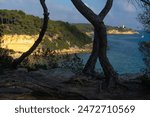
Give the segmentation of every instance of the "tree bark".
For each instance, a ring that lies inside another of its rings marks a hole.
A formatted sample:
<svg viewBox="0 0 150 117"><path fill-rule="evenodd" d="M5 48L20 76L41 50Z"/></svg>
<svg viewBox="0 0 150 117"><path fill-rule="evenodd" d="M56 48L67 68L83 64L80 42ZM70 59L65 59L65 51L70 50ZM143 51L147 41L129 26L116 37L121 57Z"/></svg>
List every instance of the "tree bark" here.
<svg viewBox="0 0 150 117"><path fill-rule="evenodd" d="M85 66L85 68L83 70L84 73L86 73L90 74L94 71L97 58L99 58L100 63L104 72L104 74L106 78L106 82L108 87L112 87L116 86L117 82L118 76L116 72L113 67L109 61L108 57L107 56L107 34L106 27L103 21L104 19L107 15L112 7L113 3L113 0L107 0L105 7L103 8L101 12L97 15L90 9L85 5L84 4L81 0L72 0L73 3L78 10L87 20L93 24L94 28L94 36L93 47L91 55Z"/></svg>
<svg viewBox="0 0 150 117"><path fill-rule="evenodd" d="M107 56L107 32L105 24L102 22L103 23L99 23L99 26L96 31L97 31L97 32L99 39L99 55L98 55L100 63L104 72L104 73L106 80L106 84L108 87L112 87L116 86L116 85L118 81L118 75L116 71L114 69L109 60Z"/></svg>
<svg viewBox="0 0 150 117"><path fill-rule="evenodd" d="M96 22L100 20L96 14L81 1L83 0L71 0L74 5L79 12L88 20L91 24L96 25Z"/></svg>
<svg viewBox="0 0 150 117"><path fill-rule="evenodd" d="M20 57L13 61L12 66L14 68L15 68L28 56L36 49L41 42L44 36L48 26L48 24L49 16L48 18L49 15L47 7L45 3L45 0L40 0L40 3L43 9L44 15L44 19L41 31L38 38L30 49L21 55Z"/></svg>
<svg viewBox="0 0 150 117"><path fill-rule="evenodd" d="M94 30L94 36L93 45L92 52L83 70L83 73L87 74L91 74L89 75L94 74L94 71L98 56L99 52L98 53L99 45L99 40L98 42L99 38L98 40L98 35L96 30Z"/></svg>

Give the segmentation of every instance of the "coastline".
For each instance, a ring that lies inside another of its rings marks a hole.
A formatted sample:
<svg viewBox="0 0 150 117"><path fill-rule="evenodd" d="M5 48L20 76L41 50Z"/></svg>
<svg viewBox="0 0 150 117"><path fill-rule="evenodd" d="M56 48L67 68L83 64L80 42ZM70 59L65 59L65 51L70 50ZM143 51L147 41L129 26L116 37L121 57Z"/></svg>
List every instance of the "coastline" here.
<svg viewBox="0 0 150 117"><path fill-rule="evenodd" d="M112 30L108 30L107 33L109 35L130 35L139 34L139 32L137 31L126 31ZM90 37L92 37L94 34L93 30L92 32L85 32L86 35Z"/></svg>
<svg viewBox="0 0 150 117"><path fill-rule="evenodd" d="M11 55L13 58L17 58L18 57L24 52L28 50L32 45L38 36L39 35L20 35L14 34L16 35L3 35L5 36L1 37L1 41L4 43L1 43L1 47L5 49L11 49L15 51L15 54ZM73 47L71 47L67 49L57 50L59 49L53 51L56 52L54 53L61 55L67 54L84 53L90 53L92 49L92 44L93 43L85 45L83 48ZM111 30L107 31L107 34L110 35L126 35L139 34L139 32L133 31L122 31L114 30ZM86 32L85 34L90 37L93 37L94 33L95 32Z"/></svg>
<svg viewBox="0 0 150 117"><path fill-rule="evenodd" d="M54 51L56 52L56 54L62 55L69 54L73 54L86 53L90 53L92 49L88 48L72 48L68 49L58 50Z"/></svg>
<svg viewBox="0 0 150 117"><path fill-rule="evenodd" d="M85 53L89 53L93 50L89 48L70 48L70 49L56 50L55 50L51 52L57 55L65 55L78 54ZM19 57L20 56L22 56L20 55L24 53L18 51L13 54L8 55L12 57L15 59ZM39 55L40 55L40 54L39 53Z"/></svg>
<svg viewBox="0 0 150 117"><path fill-rule="evenodd" d="M122 35L126 35L135 34L139 34L139 32L135 31L124 31L114 30L110 30L106 32L110 35L119 35L117 34Z"/></svg>

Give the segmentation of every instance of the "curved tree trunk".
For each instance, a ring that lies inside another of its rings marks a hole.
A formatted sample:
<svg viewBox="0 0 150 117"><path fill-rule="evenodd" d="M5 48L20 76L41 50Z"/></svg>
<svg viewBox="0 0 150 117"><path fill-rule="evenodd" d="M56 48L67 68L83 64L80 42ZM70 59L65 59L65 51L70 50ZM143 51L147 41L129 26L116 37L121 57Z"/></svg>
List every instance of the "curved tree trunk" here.
<svg viewBox="0 0 150 117"><path fill-rule="evenodd" d="M44 36L48 26L48 24L49 16L48 18L49 15L47 7L45 3L45 0L40 0L40 2L42 6L44 14L44 19L42 28L38 38L30 49L21 55L20 57L13 61L12 66L14 68L15 68L28 56L36 49L41 42Z"/></svg>
<svg viewBox="0 0 150 117"><path fill-rule="evenodd" d="M108 87L115 87L117 83L118 76L114 69L110 63L107 57L107 36L106 27L103 21L106 16L110 10L112 6L113 2L113 0L107 0L105 7L103 8L101 12L97 15L82 2L82 0L72 0L72 2L74 5L83 16L92 24L93 24L95 31L94 29L94 34L93 49L90 57L86 64L84 69L83 72L86 73L91 74L94 70L97 59L98 57L100 62L100 63L104 72L104 74L106 78L106 82Z"/></svg>
<svg viewBox="0 0 150 117"><path fill-rule="evenodd" d="M118 75L116 71L115 71L113 67L109 61L108 57L107 56L107 32L105 24L102 22L103 23L99 23L99 28L98 26L97 31L99 39L99 55L98 55L100 63L104 72L104 73L106 80L106 84L109 88L110 87L116 86L116 84L118 81Z"/></svg>

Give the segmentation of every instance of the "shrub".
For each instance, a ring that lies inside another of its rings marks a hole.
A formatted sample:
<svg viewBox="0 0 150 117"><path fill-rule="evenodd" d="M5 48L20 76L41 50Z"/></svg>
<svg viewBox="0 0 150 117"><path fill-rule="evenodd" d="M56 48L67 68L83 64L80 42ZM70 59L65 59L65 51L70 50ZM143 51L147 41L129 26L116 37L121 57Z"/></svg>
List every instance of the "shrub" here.
<svg viewBox="0 0 150 117"><path fill-rule="evenodd" d="M56 52L49 51L48 49L44 51L40 53L39 52L37 56L36 52L31 55L24 60L21 65L23 67L27 68L29 71L41 69L49 69L58 67L58 62L59 60L57 54L54 53Z"/></svg>
<svg viewBox="0 0 150 117"><path fill-rule="evenodd" d="M81 73L83 69L84 66L83 61L82 59L77 56L77 54L73 54L75 55L72 55L72 57L70 56L69 58L68 55L66 57L69 59L65 59L67 60L62 63L62 68L70 69L71 70L75 73Z"/></svg>
<svg viewBox="0 0 150 117"><path fill-rule="evenodd" d="M0 48L0 73L2 73L4 69L10 67L11 62L12 64L13 58L10 56L8 55L15 53L13 52L15 51L11 50Z"/></svg>
<svg viewBox="0 0 150 117"><path fill-rule="evenodd" d="M150 78L150 42L143 42L141 43L140 44L140 49L144 56L144 59L143 59L146 66L147 67L143 70L144 72L144 76Z"/></svg>

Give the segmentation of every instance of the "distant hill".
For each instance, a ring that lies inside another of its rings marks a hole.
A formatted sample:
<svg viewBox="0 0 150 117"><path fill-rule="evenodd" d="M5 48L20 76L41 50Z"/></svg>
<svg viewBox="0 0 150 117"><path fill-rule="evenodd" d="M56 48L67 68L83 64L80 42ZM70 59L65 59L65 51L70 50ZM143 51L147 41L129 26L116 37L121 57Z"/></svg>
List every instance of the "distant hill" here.
<svg viewBox="0 0 150 117"><path fill-rule="evenodd" d="M60 21L55 21L49 20L49 24L48 29L44 38L44 40L41 44L45 46L43 47L49 48L53 50L63 49L67 49L71 47L82 47L87 44L91 43L91 39L86 35L79 30L76 26ZM42 23L42 19L38 17L24 13L23 11L13 10L0 10L0 36L2 37L5 35L28 35L32 36L34 35L38 35L41 28ZM24 36L21 37L24 38ZM7 37L4 38L7 39ZM16 37L17 39L17 36Z"/></svg>
<svg viewBox="0 0 150 117"><path fill-rule="evenodd" d="M110 34L135 34L139 33L130 28L124 27L125 28L121 27L113 26L108 26L107 24L106 28L107 26L107 33ZM93 26L91 24L83 23L78 23L76 24L72 24L77 27L76 28L80 30L82 32L90 36L93 34L93 30L94 30Z"/></svg>

